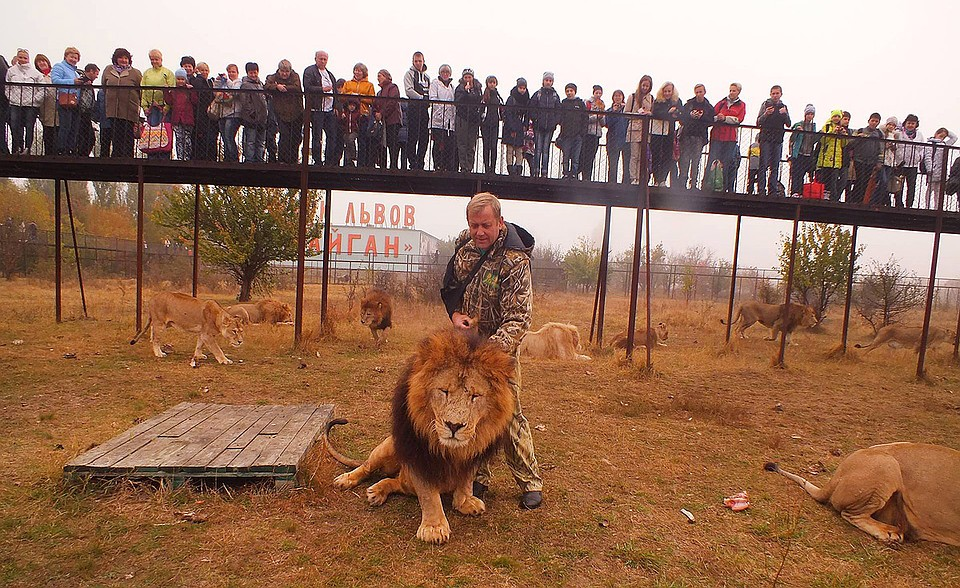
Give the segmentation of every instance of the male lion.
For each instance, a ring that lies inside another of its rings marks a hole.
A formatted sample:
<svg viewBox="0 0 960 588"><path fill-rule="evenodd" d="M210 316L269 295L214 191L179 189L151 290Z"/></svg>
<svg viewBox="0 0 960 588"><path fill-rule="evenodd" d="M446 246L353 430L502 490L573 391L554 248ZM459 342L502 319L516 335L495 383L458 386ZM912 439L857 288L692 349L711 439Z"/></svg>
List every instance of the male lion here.
<svg viewBox="0 0 960 588"><path fill-rule="evenodd" d="M589 356L576 353L582 349L578 329L575 325L551 322L544 324L538 331L529 331L524 334L519 345L519 355L537 359L584 360L591 360Z"/></svg>
<svg viewBox="0 0 960 588"><path fill-rule="evenodd" d="M648 333L646 328L637 329L634 334L634 341L636 346L666 346L665 342L669 336L667 325L662 321L657 323L652 332ZM626 349L627 343L627 331L625 330L614 336L611 344L614 349Z"/></svg>
<svg viewBox="0 0 960 588"><path fill-rule="evenodd" d="M790 302L785 322L783 312L784 304L769 304L757 301L749 301L741 304L737 310L736 315L731 324L739 323L735 330L740 338L747 338L744 331L755 323L758 322L770 329L770 336L764 340L776 340L781 331L786 333L786 340L789 344L792 333L800 326L807 328L814 327L817 323L816 313L813 306ZM721 324L727 324L724 320L720 318Z"/></svg>
<svg viewBox="0 0 960 588"><path fill-rule="evenodd" d="M328 448L335 459L355 469L336 478L333 484L339 489L350 489L378 470L387 477L368 488L366 495L371 506L380 506L393 493L417 495L422 511L421 521L416 536L426 542L440 544L448 540L451 531L440 501L441 493L453 493L453 508L464 514L478 516L486 510L483 501L473 496L472 487L478 467L500 447L508 432L515 402L510 383L517 375L517 362L493 343L478 337L449 330L436 333L422 340L395 388L392 406L392 434L376 447L363 463L342 456L327 442ZM346 421L338 420L327 425L340 424Z"/></svg>
<svg viewBox="0 0 960 588"><path fill-rule="evenodd" d="M386 342L384 331L392 326L392 301L390 295L381 290L373 289L365 294L360 307L360 321L362 325L368 326L377 345Z"/></svg>
<svg viewBox="0 0 960 588"><path fill-rule="evenodd" d="M293 320L293 313L291 308L288 304L272 299L265 299L252 303L243 303L231 305L226 309L231 315L239 317L251 324L259 324L263 323L272 324L292 324Z"/></svg>
<svg viewBox="0 0 960 588"><path fill-rule="evenodd" d="M892 443L874 446L854 452L840 463L833 478L821 489L801 477L783 470L775 463L765 463L765 470L779 473L797 483L818 502L831 504L848 522L881 541L899 542L905 539L929 540L960 546L960 452L943 446L915 443Z"/></svg>
<svg viewBox="0 0 960 588"><path fill-rule="evenodd" d="M895 348L911 346L915 352L919 352L922 327L918 326L887 325L878 330L872 342L866 345L857 344L853 347L865 349L865 354L885 344ZM954 342L957 334L953 331L930 325L927 343L928 348L942 342Z"/></svg>
<svg viewBox="0 0 960 588"><path fill-rule="evenodd" d="M221 365L234 363L225 356L216 339L217 333L227 339L235 348L243 344L243 331L242 320L238 317L232 316L215 301L202 301L186 294L175 292L160 292L148 302L148 319L142 328L130 342L133 346L150 328L150 338L155 356L161 358L167 356L161 349L156 332L172 326L188 332L199 333L198 340L191 362L191 367L198 367L198 361L207 357L201 351L203 346L207 347Z"/></svg>

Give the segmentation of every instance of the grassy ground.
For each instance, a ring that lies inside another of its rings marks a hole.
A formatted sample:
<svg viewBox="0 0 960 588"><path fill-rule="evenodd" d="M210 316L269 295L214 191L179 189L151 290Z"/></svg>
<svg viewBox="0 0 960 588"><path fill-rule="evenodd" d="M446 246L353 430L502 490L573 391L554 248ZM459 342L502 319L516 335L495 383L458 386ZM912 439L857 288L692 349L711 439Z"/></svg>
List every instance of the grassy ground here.
<svg viewBox="0 0 960 588"><path fill-rule="evenodd" d="M476 520L450 514L453 536L447 546L427 546L413 538L420 517L416 500L396 497L379 509L369 508L361 494L335 491L329 481L343 469L325 458L310 469L308 488L278 492L261 486L169 490L132 482L86 487L64 486L59 478L65 461L178 402L269 403L330 402L354 424L338 429L337 443L346 452L360 457L386 435L390 392L404 360L422 334L445 324L441 307L398 302L389 343L377 351L340 291L332 293L337 335L318 342L319 356L291 350L292 328L250 327L243 347L226 352L244 362L224 367L209 361L196 371L187 366L195 340L186 334L166 332L176 351L162 361L152 357L148 344L128 345L133 331L134 293L114 282L95 283L87 294L92 320L79 320L79 302L72 290L65 295L65 323L55 325L50 285L17 280L0 284L6 314L0 329L0 586L101 586L318 586L960 586L960 548L921 542L891 550L859 531L781 477L760 470L771 458L796 471L823 468L821 483L852 450L877 443L910 440L956 445L960 430L960 373L945 346L928 355L929 382L914 382L915 354L883 348L864 358L823 359L838 340L839 320L827 321L824 332L797 334L784 370L769 367L775 347L756 326L732 348L723 349L722 304L654 301L654 318L670 324L669 346L656 348L652 375L594 348L592 363L524 362L523 404L533 431L546 485L544 507L531 513L517 510L518 491L503 463L497 463L486 515ZM535 326L550 320L576 323L587 339L593 296L545 294L536 298ZM627 300L614 297L608 306L607 340L625 325ZM752 508L737 514L721 507L721 498L742 490L750 492ZM318 290L308 288L310 327L315 326ZM196 511L206 522L181 522L181 511ZM950 326L957 315L945 312L935 323ZM852 339L867 340L867 331L857 326ZM693 512L697 524L688 524L680 509Z"/></svg>

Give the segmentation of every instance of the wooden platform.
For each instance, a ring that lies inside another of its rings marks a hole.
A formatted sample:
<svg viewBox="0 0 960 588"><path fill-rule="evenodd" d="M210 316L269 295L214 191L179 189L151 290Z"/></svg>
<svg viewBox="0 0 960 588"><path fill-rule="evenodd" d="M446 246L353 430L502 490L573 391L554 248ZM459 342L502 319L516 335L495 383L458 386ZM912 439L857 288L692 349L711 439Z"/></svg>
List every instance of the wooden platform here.
<svg viewBox="0 0 960 588"><path fill-rule="evenodd" d="M231 405L184 402L77 456L63 467L64 477L68 479L87 477L142 477L166 480L176 486L191 478L256 479L273 479L279 487L296 484L298 469L320 439L326 424L333 414L333 405Z"/></svg>

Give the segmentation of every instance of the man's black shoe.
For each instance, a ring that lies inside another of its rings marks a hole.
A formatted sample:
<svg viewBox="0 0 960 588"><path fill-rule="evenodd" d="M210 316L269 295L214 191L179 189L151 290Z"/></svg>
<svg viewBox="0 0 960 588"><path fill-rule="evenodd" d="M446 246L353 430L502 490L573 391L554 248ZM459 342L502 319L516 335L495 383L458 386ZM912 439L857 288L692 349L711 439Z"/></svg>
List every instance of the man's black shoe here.
<svg viewBox="0 0 960 588"><path fill-rule="evenodd" d="M528 510L532 510L540 507L543 499L541 491L527 491L522 494L519 505L521 509Z"/></svg>
<svg viewBox="0 0 960 588"><path fill-rule="evenodd" d="M483 501L488 488L487 486L477 481L473 481L473 496Z"/></svg>

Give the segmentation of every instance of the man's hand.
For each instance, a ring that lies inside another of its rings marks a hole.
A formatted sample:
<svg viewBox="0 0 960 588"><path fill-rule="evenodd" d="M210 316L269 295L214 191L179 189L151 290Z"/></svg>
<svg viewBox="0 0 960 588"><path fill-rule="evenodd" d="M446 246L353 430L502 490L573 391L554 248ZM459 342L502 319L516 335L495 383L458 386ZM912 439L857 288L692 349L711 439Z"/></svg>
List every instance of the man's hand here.
<svg viewBox="0 0 960 588"><path fill-rule="evenodd" d="M458 312L454 312L451 318L453 325L460 330L470 330L476 327L473 319L467 315Z"/></svg>

